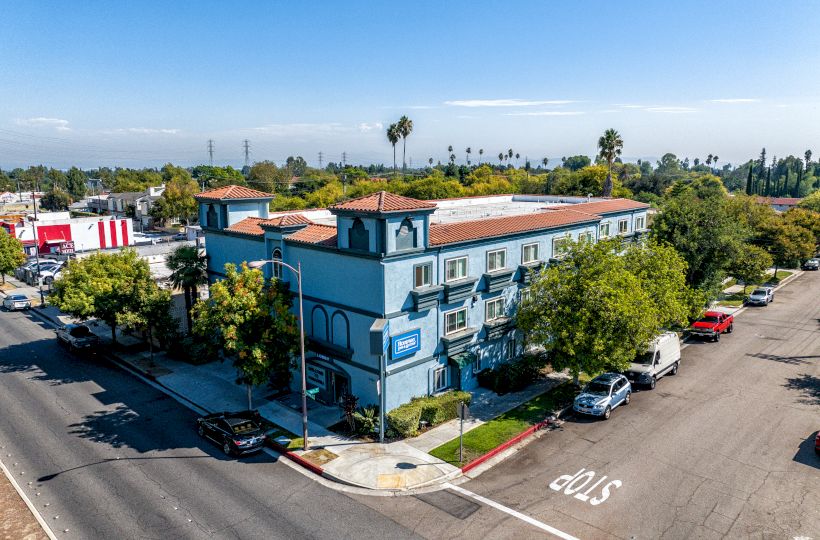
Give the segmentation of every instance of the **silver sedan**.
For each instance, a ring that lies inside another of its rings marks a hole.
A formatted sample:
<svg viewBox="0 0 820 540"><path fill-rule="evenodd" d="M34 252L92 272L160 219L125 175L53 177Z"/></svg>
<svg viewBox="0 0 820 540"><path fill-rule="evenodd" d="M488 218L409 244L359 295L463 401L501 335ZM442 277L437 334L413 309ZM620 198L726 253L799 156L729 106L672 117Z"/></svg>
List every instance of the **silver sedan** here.
<svg viewBox="0 0 820 540"><path fill-rule="evenodd" d="M13 294L5 297L2 302L3 308L10 311L31 309L32 305L31 300L24 295L18 294Z"/></svg>

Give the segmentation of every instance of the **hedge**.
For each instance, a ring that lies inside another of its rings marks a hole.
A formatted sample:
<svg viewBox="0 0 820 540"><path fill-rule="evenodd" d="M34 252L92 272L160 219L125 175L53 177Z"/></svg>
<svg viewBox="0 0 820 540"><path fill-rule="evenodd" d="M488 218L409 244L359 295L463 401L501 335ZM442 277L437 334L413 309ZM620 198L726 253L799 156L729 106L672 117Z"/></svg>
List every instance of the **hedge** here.
<svg viewBox="0 0 820 540"><path fill-rule="evenodd" d="M411 437L417 435L420 421L425 420L431 427L458 417L458 403L462 401L466 404L470 404L472 396L469 392L459 391L453 391L441 395L413 398L410 402L400 406L386 413L389 427L397 434L403 437Z"/></svg>
<svg viewBox="0 0 820 540"><path fill-rule="evenodd" d="M546 354L528 354L512 362L502 364L493 370L485 369L478 373L477 377L480 386L490 389L500 395L523 389L540 377L541 371L548 363Z"/></svg>

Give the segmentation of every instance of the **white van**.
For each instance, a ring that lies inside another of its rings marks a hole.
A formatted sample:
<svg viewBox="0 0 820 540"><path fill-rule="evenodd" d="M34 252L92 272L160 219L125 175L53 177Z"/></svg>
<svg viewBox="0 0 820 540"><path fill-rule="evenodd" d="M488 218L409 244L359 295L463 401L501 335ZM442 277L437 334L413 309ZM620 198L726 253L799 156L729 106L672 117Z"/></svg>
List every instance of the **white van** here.
<svg viewBox="0 0 820 540"><path fill-rule="evenodd" d="M667 374L675 375L678 371L681 354L680 349L680 342L677 334L673 332L666 332L656 337L649 345L646 352L638 355L625 374L632 383L648 386L651 390L655 388L657 379Z"/></svg>

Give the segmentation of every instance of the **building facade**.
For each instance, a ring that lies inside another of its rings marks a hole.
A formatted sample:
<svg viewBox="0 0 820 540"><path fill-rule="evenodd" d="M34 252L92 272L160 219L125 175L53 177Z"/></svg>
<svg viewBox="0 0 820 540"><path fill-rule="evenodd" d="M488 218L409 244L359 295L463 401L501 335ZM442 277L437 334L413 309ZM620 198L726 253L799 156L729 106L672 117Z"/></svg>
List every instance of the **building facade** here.
<svg viewBox="0 0 820 540"><path fill-rule="evenodd" d="M67 213L53 220L51 213L40 213L36 222L32 220L0 221L0 225L11 235L22 242L27 255L34 255L38 245L40 254L57 253L70 253L104 249L125 247L134 245L133 225L131 219L118 219L111 216L101 217L69 218Z"/></svg>
<svg viewBox="0 0 820 540"><path fill-rule="evenodd" d="M302 267L308 387L317 390L318 400L335 404L347 391L359 397L362 404L378 403L383 378L387 411L417 396L430 395L453 388L470 390L478 386L476 374L522 354L525 340L511 323L519 301L526 293L535 271L563 256L570 242L618 236L630 239L645 233L647 205L630 200L512 195L438 201L422 201L382 192L334 205L327 209L270 214L267 207L273 195L234 186L197 194L209 255L208 273L214 281L222 276L225 263L274 259ZM296 291L296 279L279 266L266 265L265 274L289 282L291 291Z"/></svg>

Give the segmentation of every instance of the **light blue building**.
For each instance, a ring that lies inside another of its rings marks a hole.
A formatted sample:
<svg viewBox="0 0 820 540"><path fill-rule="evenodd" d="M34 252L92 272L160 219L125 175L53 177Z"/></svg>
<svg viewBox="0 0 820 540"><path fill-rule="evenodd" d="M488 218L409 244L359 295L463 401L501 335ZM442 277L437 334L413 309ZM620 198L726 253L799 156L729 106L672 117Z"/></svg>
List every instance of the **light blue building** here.
<svg viewBox="0 0 820 540"><path fill-rule="evenodd" d="M208 271L213 281L220 278L225 264L264 259L279 259L294 266L302 263L308 388L318 388L318 400L335 404L347 391L359 397L362 404L379 403L381 369L384 365L386 411L417 397L456 388L470 390L477 386L476 374L522 354L525 340L510 322L519 301L527 292L532 272L560 257L569 241L617 236L631 238L646 233L647 205L626 199L593 199L574 197L505 195L436 201L421 201L383 192L340 203L327 209L269 214L267 205L274 196L246 188L231 186L197 194L209 258ZM280 266L266 265L265 272L289 282L292 291L296 291L295 277L283 274Z"/></svg>

